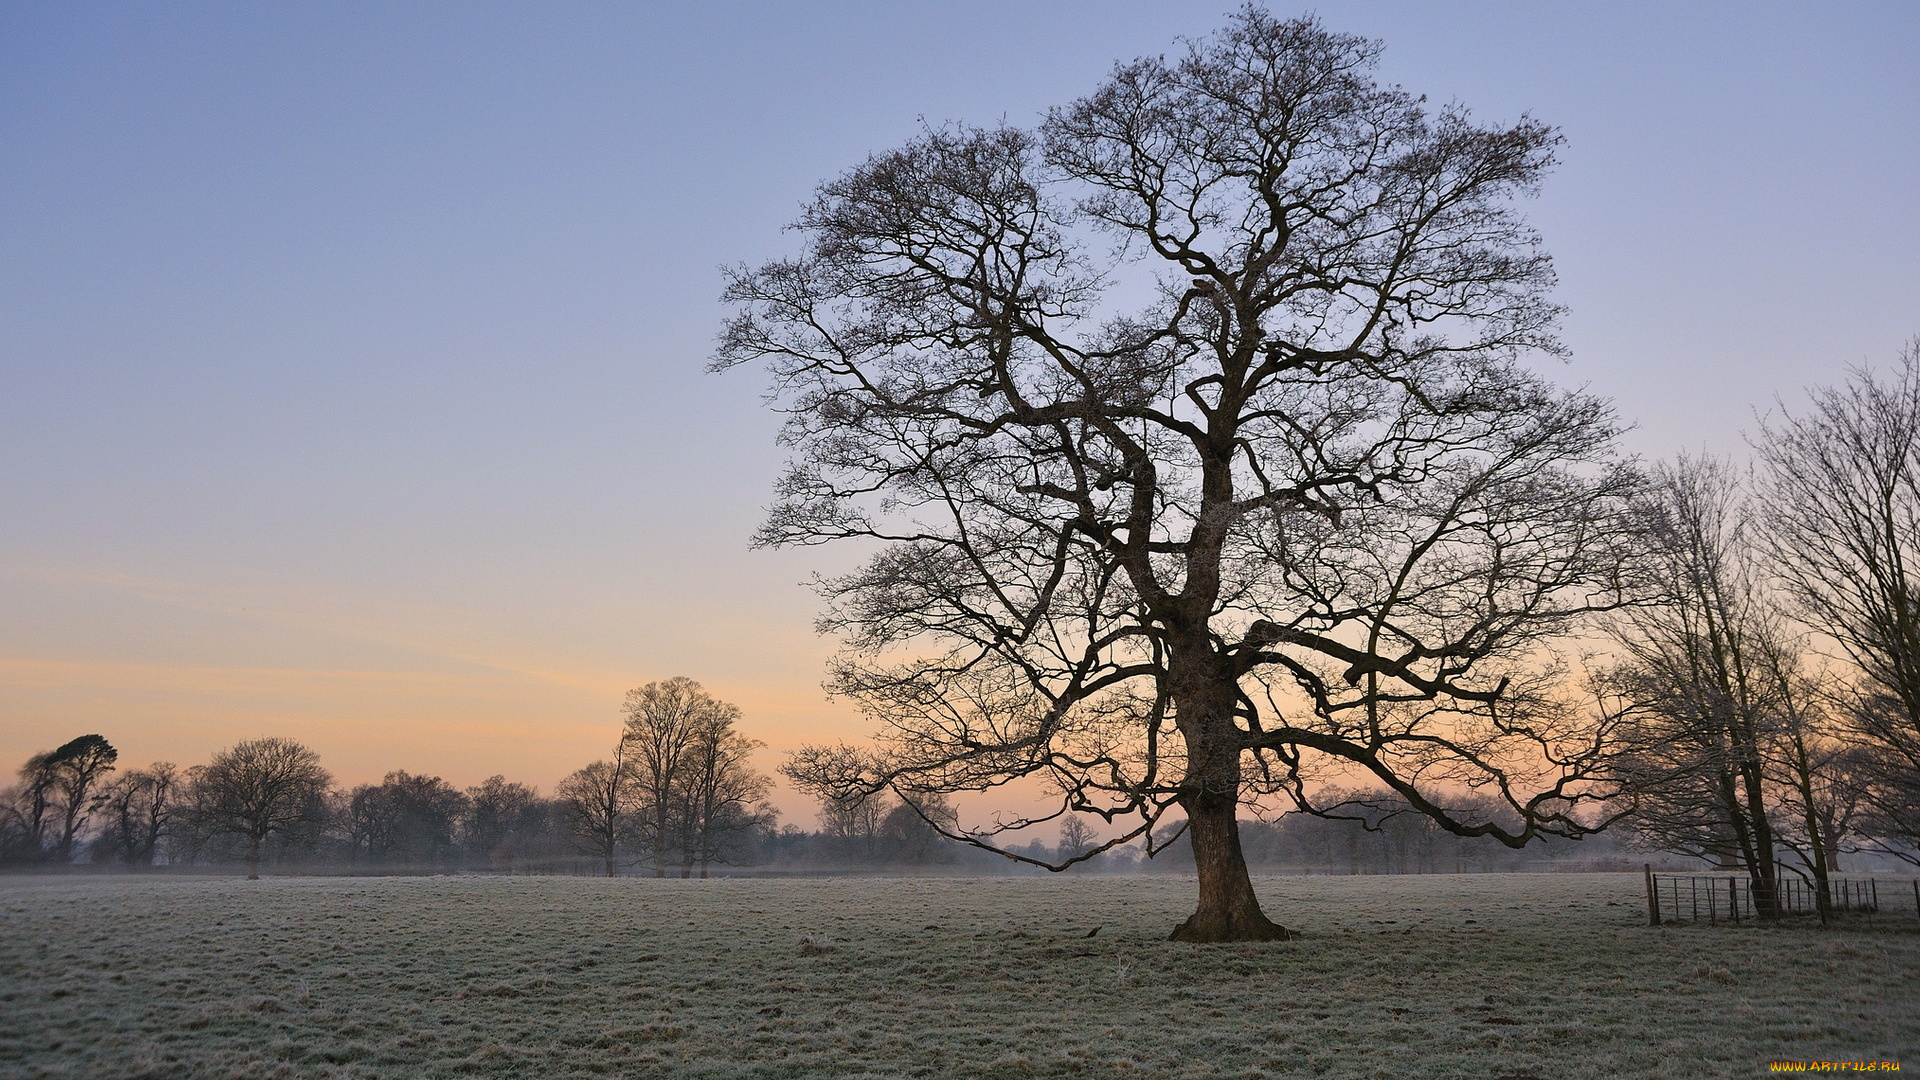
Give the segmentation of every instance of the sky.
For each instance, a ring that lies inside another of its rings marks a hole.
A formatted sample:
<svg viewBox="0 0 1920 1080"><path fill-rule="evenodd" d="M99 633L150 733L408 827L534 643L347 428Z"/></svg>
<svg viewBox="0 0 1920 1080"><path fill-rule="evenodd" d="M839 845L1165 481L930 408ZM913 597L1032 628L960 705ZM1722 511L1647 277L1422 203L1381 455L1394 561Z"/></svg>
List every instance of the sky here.
<svg viewBox="0 0 1920 1080"><path fill-rule="evenodd" d="M790 254L797 240L783 229L817 184L943 120L1026 124L1093 88L1114 63L1216 28L1233 4L1122 2L102 4L19 2L0 5L0 768L89 731L107 735L128 765L200 762L239 739L278 734L307 742L348 785L400 768L469 785L497 772L545 788L611 747L625 689L682 674L741 707L768 769L801 743L860 737L862 721L819 688L831 642L815 636L809 576L846 565L845 553L748 549L782 457L761 371L704 371L722 317L720 267ZM1741 453L1759 414L1863 363L1889 363L1920 318L1920 4L1336 3L1313 8L1330 28L1385 40L1381 78L1500 122L1528 113L1562 129L1562 161L1528 212L1557 259L1571 356L1554 374L1614 399L1638 454ZM786 790L776 800L789 821L812 823L807 801Z"/></svg>

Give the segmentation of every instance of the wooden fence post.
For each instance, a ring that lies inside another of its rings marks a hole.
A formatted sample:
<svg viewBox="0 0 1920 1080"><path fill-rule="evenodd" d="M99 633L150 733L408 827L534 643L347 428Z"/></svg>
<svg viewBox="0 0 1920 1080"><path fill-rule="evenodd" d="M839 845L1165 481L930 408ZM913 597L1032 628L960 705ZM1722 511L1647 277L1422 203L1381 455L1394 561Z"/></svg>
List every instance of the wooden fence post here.
<svg viewBox="0 0 1920 1080"><path fill-rule="evenodd" d="M1657 885L1650 864L1643 864L1650 925L1655 926L1661 925L1661 919L1659 911ZM1916 889L1917 903L1920 903L1920 883L1916 883Z"/></svg>

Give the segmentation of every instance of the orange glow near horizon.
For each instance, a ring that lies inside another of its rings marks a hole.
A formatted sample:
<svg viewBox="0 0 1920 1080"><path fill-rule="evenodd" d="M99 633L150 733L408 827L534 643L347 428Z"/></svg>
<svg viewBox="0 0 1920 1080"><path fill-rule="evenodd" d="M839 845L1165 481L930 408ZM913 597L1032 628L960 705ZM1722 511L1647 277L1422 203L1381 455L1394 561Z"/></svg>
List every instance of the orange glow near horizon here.
<svg viewBox="0 0 1920 1080"><path fill-rule="evenodd" d="M241 739L288 737L314 748L341 788L377 781L392 770L438 776L463 789L497 773L550 794L562 776L607 755L621 728L621 701L629 688L683 673L742 710L741 732L766 744L756 765L777 780L772 798L782 824L816 828L817 805L775 773L785 755L805 744L866 740L870 726L850 703L829 700L819 685L834 645L808 626L818 600L796 584L775 590L751 581L735 596L710 587L691 602L636 594L569 619L544 605L475 613L464 606L287 584L248 587L136 576L13 570L0 574L41 608L73 617L46 619L51 632L30 641L17 634L0 655L0 787L27 757L82 734L99 733L119 749L121 769L163 760L189 768ZM970 825L1039 806L1027 792L1005 790L956 798ZM620 652L659 660L635 671L618 662ZM525 627L557 624L563 628L531 641Z"/></svg>
<svg viewBox="0 0 1920 1080"><path fill-rule="evenodd" d="M0 754L9 773L31 755L86 733L102 734L120 750L120 768L136 768L161 759L191 767L238 740L273 735L293 738L316 750L341 787L376 781L392 769L439 776L462 788L497 773L551 793L558 779L605 754L620 731L619 705L627 686L611 681L599 693L508 672L476 677L433 672L199 667L0 658L0 709L9 719L0 735ZM758 765L771 773L785 753L808 741L861 737L846 707L827 702L821 692L785 693L755 684L733 687L710 680L707 690L742 707L742 732L768 744ZM810 800L782 784L773 797L783 821L811 828L815 809Z"/></svg>

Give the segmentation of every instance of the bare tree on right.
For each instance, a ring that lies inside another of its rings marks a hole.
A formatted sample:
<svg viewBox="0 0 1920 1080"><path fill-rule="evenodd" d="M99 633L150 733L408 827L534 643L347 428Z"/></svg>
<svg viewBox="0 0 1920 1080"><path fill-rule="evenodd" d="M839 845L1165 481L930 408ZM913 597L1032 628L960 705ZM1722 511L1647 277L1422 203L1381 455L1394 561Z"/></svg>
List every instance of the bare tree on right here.
<svg viewBox="0 0 1920 1080"><path fill-rule="evenodd" d="M1792 695L1799 687L1790 633L1763 586L1738 473L1727 461L1684 458L1657 471L1647 512L1663 586L1663 602L1632 609L1615 624L1615 640L1626 658L1606 676L1621 713L1630 718L1632 751L1619 764L1638 802L1631 826L1645 841L1662 850L1684 853L1748 874L1757 910L1766 917L1777 913L1777 815L1768 765L1806 704Z"/></svg>
<svg viewBox="0 0 1920 1080"><path fill-rule="evenodd" d="M1777 571L1801 618L1832 641L1862 676L1848 704L1853 732L1863 750L1869 832L1883 837L1886 852L1920 863L1920 337L1908 342L1894 371L1883 373L1857 367L1843 386L1815 388L1808 410L1787 412L1763 426L1755 443L1763 466L1768 548Z"/></svg>

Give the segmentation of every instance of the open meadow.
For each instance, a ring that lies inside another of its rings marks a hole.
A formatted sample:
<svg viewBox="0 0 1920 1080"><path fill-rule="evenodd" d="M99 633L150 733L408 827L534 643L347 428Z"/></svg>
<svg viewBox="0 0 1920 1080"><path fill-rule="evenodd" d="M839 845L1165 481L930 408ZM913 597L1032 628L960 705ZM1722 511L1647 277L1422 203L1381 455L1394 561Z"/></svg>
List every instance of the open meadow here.
<svg viewBox="0 0 1920 1080"><path fill-rule="evenodd" d="M1539 1078L1759 1076L1770 1059L1895 1060L1920 1068L1920 928L1892 922L1840 928L1649 928L1634 874L1260 878L1266 910L1306 936L1285 944L1193 946L1163 940L1192 904L1192 880L1159 876L951 879L266 878L20 877L0 879L0 1075L10 1078L361 1077L1326 1077Z"/></svg>

